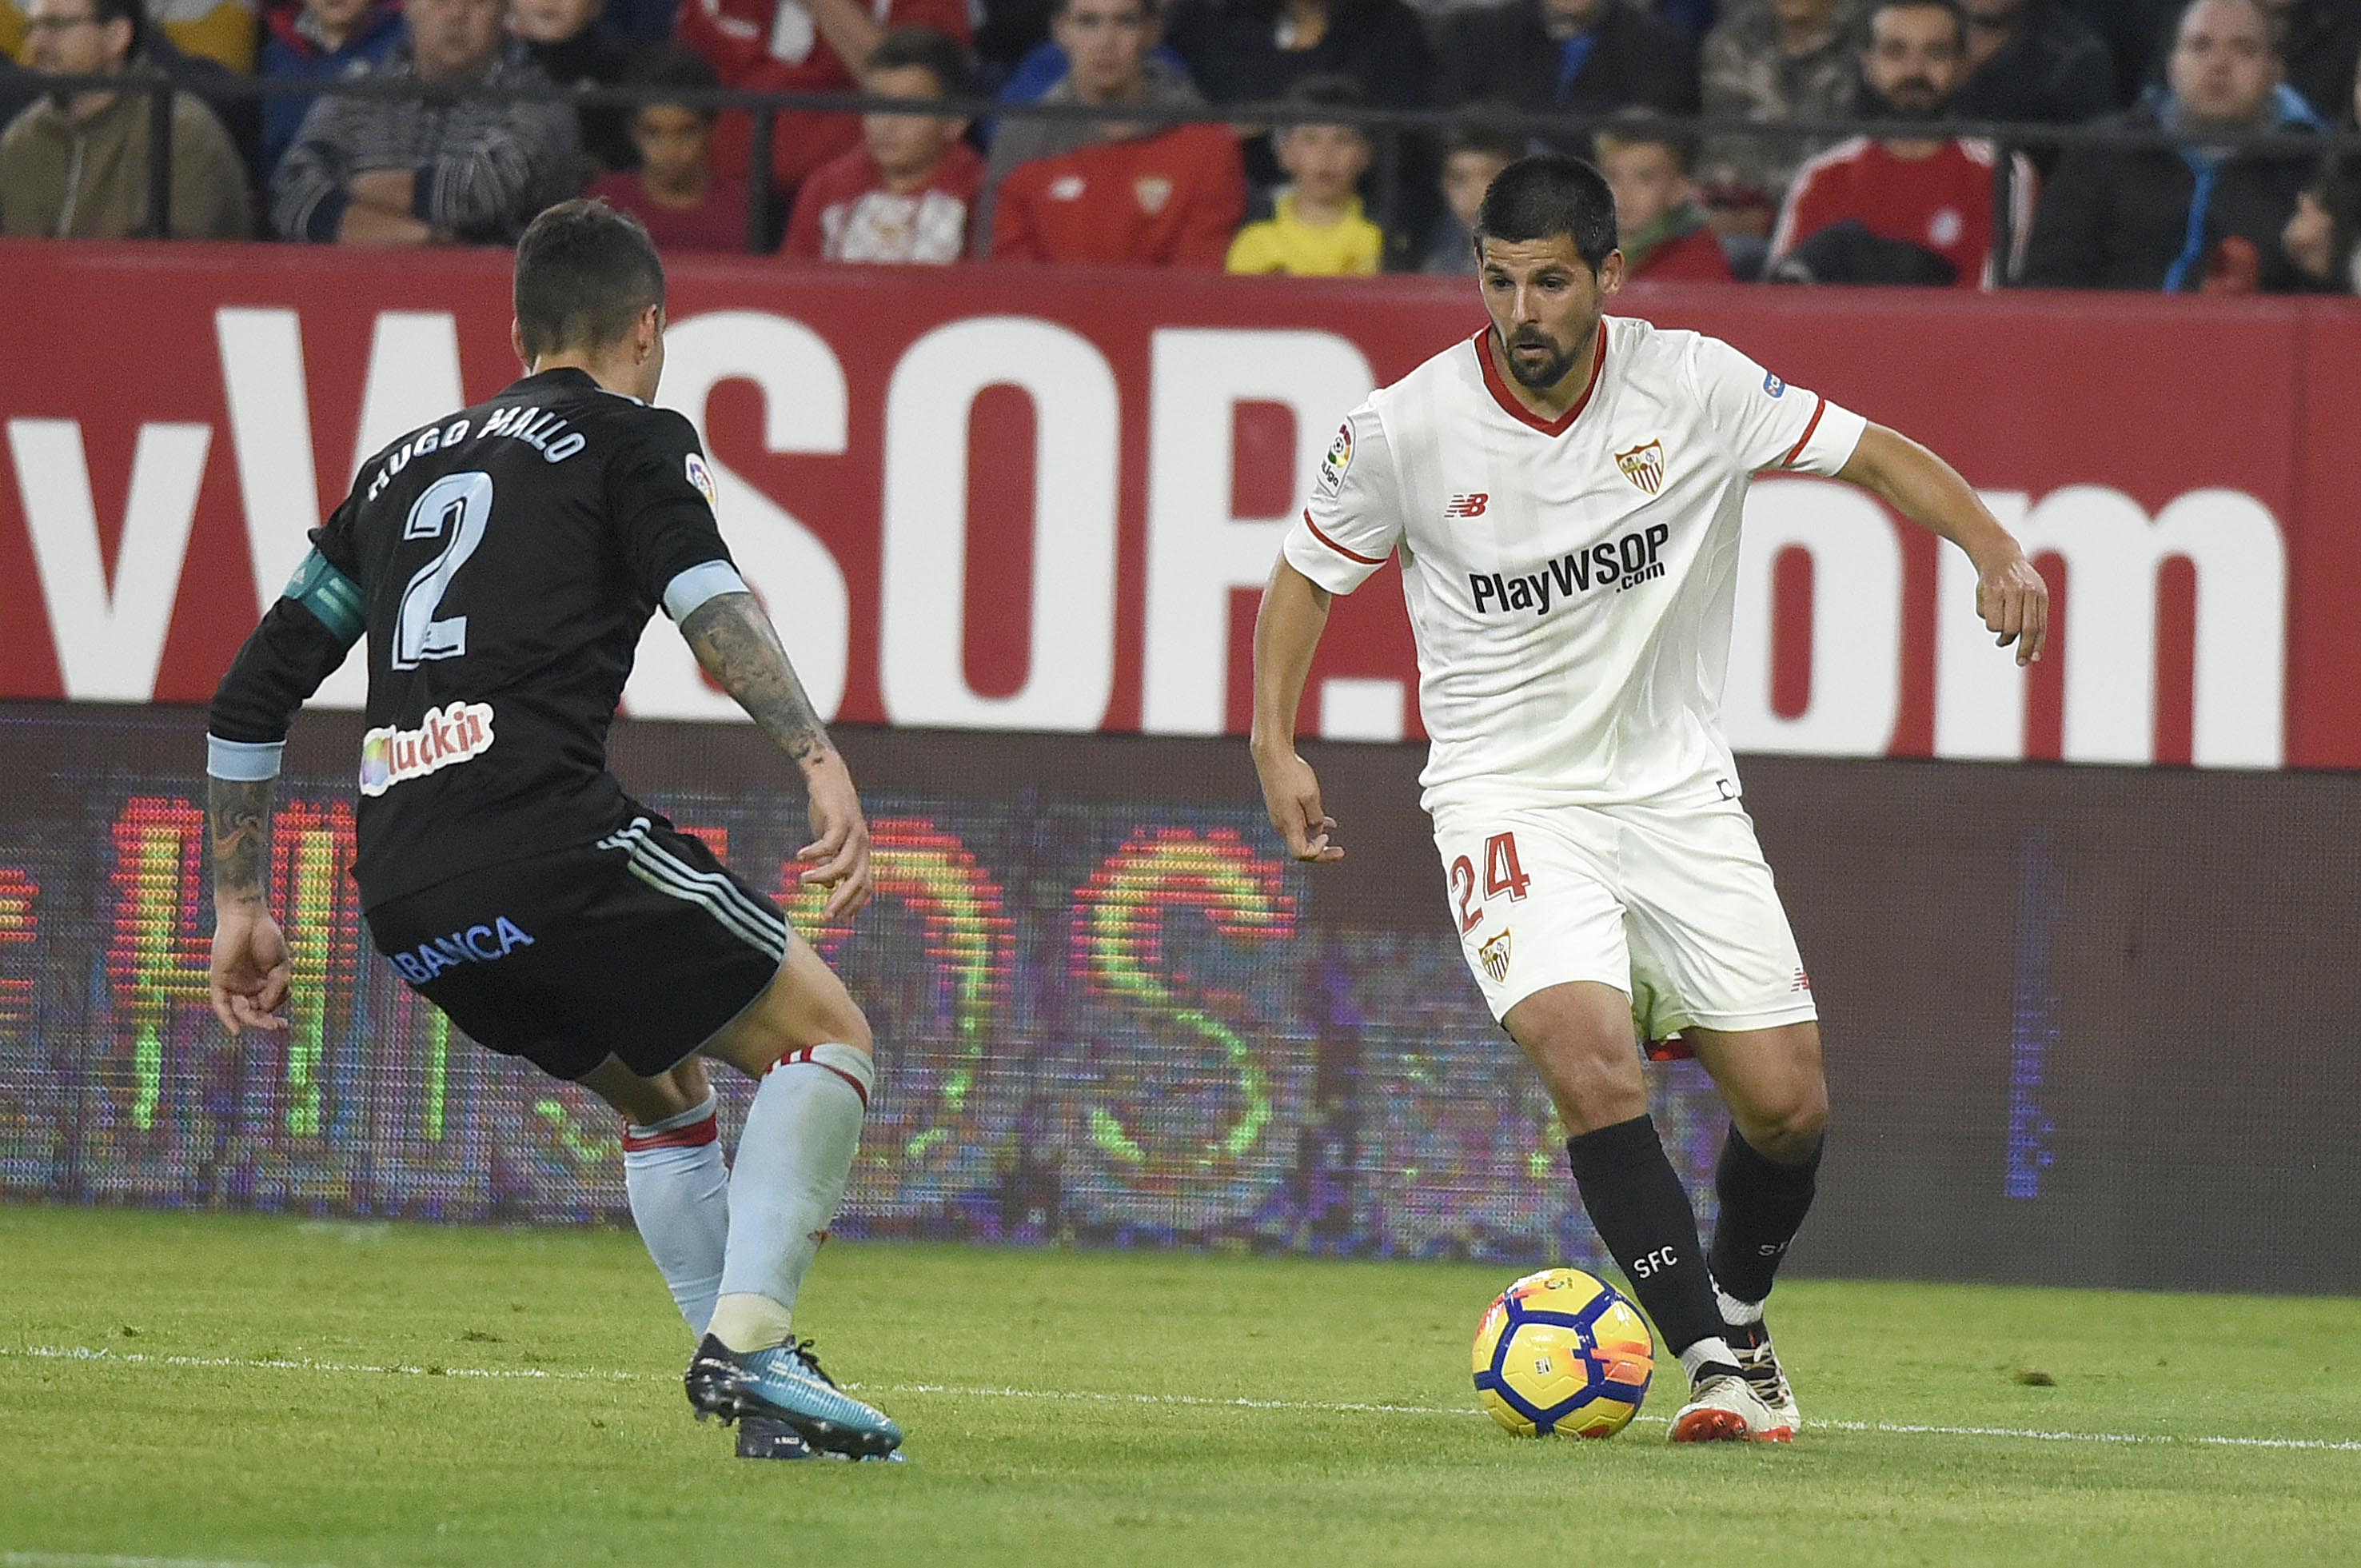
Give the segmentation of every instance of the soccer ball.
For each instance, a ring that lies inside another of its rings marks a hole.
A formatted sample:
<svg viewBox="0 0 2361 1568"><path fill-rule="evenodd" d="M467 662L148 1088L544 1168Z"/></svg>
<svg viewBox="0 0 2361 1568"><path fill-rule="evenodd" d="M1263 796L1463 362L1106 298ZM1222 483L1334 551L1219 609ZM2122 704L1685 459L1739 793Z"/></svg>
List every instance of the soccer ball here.
<svg viewBox="0 0 2361 1568"><path fill-rule="evenodd" d="M1611 1437L1630 1422L1644 1398L1653 1374L1653 1346L1651 1331L1631 1302L1617 1289L1583 1271L1560 1267L1532 1274L1515 1281L1493 1301L1479 1321L1473 1347L1473 1375L1480 1403L1500 1426L1518 1436Z"/></svg>

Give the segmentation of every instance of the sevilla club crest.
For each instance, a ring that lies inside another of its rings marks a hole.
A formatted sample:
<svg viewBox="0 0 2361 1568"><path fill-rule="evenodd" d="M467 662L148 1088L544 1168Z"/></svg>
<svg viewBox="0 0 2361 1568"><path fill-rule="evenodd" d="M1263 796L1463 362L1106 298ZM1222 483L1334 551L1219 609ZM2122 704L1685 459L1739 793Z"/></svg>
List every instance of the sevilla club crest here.
<svg viewBox="0 0 2361 1568"><path fill-rule="evenodd" d="M1478 951L1479 959L1486 973L1496 984L1505 982L1510 962L1511 932L1504 928L1499 935L1483 943Z"/></svg>
<svg viewBox="0 0 2361 1568"><path fill-rule="evenodd" d="M1646 494L1653 496L1659 492L1664 477L1664 456L1661 437L1615 455L1623 476Z"/></svg>

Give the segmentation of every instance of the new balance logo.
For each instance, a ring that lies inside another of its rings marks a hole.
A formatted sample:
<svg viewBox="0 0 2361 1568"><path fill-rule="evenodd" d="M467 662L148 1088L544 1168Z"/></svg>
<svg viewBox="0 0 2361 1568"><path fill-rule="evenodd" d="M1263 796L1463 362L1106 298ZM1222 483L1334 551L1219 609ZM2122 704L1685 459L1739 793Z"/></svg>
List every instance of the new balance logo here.
<svg viewBox="0 0 2361 1568"><path fill-rule="evenodd" d="M1812 989L1810 980L1806 970L1799 969L1795 972L1793 988L1794 992L1808 992Z"/></svg>
<svg viewBox="0 0 2361 1568"><path fill-rule="evenodd" d="M1477 492L1455 495L1450 498L1444 513L1445 519L1470 519L1485 515L1488 502L1488 493Z"/></svg>

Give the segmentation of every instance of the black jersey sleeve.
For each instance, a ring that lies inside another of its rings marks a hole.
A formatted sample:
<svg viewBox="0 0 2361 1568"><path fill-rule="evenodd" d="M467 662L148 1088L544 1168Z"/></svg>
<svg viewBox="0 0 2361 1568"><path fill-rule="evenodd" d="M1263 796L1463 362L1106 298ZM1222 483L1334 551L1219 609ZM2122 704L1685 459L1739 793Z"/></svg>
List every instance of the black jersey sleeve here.
<svg viewBox="0 0 2361 1568"><path fill-rule="evenodd" d="M732 561L717 525L714 482L694 427L686 418L671 411L651 409L631 422L630 433L608 467L608 499L616 542L633 579L652 599L663 600L668 585L694 567Z"/></svg>
<svg viewBox="0 0 2361 1568"><path fill-rule="evenodd" d="M214 770L221 776L269 776L236 769L275 765L275 748L286 736L292 715L339 665L365 630L363 602L357 581L357 552L349 530L356 502L349 498L323 527L310 532L314 546L240 650L217 687L210 707L208 727L216 762L244 753L248 762Z"/></svg>

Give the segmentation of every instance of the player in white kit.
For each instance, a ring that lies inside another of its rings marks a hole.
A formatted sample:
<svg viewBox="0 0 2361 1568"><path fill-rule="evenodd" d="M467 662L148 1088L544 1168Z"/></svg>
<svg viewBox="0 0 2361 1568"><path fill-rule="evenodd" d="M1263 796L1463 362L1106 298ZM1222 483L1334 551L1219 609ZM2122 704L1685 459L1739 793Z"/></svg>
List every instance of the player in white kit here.
<svg viewBox="0 0 2361 1568"><path fill-rule="evenodd" d="M1816 1009L1806 971L1746 812L1719 717L1748 480L1765 469L1836 477L1862 486L1966 551L1979 569L1978 611L2021 663L2039 658L2048 625L2048 590L2020 549L1954 470L1919 444L1780 379L1719 339L1602 313L1624 275L1609 188L1587 163L1547 154L1512 163L1487 192L1476 230L1488 326L1373 395L1345 420L1268 586L1257 627L1254 752L1271 818L1297 859L1318 864L1343 857L1312 771L1293 751L1297 709L1330 603L1399 554L1421 669L1421 706L1433 747L1422 782L1463 953L1493 1013L1538 1069L1565 1124L1572 1173L1594 1226L1691 1379L1690 1398L1670 1423L1673 1441L1792 1438L1800 1418L1762 1316L1773 1275L1814 1195L1827 1104ZM1733 1121L1715 1173L1720 1216L1709 1251L1649 1116L1638 1041L1682 1036L1714 1079Z"/></svg>

